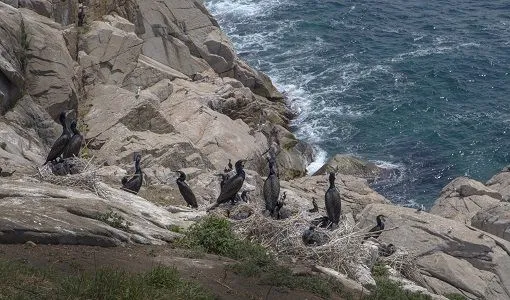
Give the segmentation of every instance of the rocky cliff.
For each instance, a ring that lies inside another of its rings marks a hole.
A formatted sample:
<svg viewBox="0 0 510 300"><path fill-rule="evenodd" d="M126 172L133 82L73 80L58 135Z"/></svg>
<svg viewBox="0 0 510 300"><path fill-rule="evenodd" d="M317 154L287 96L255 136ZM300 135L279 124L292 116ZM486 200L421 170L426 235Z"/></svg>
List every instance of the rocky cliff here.
<svg viewBox="0 0 510 300"><path fill-rule="evenodd" d="M126 0L86 1L85 26L76 27L78 2L67 0L0 0L0 166L6 171L16 170L12 176L0 178L0 243L75 244L113 246L129 243L165 244L180 235L167 229L177 227L185 228L206 214L205 209L219 195L219 183L215 174L222 171L229 160L247 159L247 177L243 190L250 190L251 204L247 206L222 208L217 213L232 217L250 215L263 204L260 190L268 170L264 154L268 149L278 152L278 163L282 192L286 193L286 213L307 221L324 214L324 193L328 185L326 172L334 170L341 173L337 178L346 223L354 220L362 232L374 224L376 214L389 216L388 231L381 233L380 242L394 244L415 262L412 274L406 275L435 294L460 293L471 299L510 299L510 248L508 226L509 171L505 170L484 184L465 178L456 179L445 188L430 214L395 206L368 186L367 179L396 176L391 172L351 157L337 155L314 176L306 176L306 167L314 157L311 146L299 140L288 130L293 113L267 76L253 69L238 57L231 43L199 0L162 0L158 1ZM85 139L83 155L88 163L82 175L57 178L48 175L48 170L41 167L52 144L62 131L56 121L61 110L73 110ZM133 170L133 152L141 152L145 181L138 196L119 190L121 178ZM185 170L197 197L199 210L187 209L176 187L173 170ZM309 213L312 197L317 199L319 212Z"/></svg>

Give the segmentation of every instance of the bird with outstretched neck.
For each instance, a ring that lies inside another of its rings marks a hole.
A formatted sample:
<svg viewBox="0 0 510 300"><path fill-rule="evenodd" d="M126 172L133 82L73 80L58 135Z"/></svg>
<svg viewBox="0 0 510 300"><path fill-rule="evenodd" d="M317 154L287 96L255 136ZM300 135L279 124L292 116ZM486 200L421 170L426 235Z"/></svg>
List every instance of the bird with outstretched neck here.
<svg viewBox="0 0 510 300"><path fill-rule="evenodd" d="M371 237L377 239L381 234L385 227L385 224L384 224L386 216L382 215L378 215L376 218L376 226L375 226L369 230L369 233L365 235L364 240L366 240Z"/></svg>
<svg viewBox="0 0 510 300"><path fill-rule="evenodd" d="M73 120L70 125L73 134L63 153L63 158L78 157L80 152L83 141L83 136L82 136L77 128L77 123Z"/></svg>
<svg viewBox="0 0 510 300"><path fill-rule="evenodd" d="M48 155L44 164L42 165L46 165L49 162L51 162L55 160L62 155L71 138L71 134L68 129L66 123L67 112L63 111L64 112L61 112L59 116L59 120L62 126L63 130L61 135L54 143Z"/></svg>
<svg viewBox="0 0 510 300"><path fill-rule="evenodd" d="M217 207L221 204L230 201L239 191L242 187L246 176L244 169L244 162L247 160L238 160L235 165L236 174L228 179L221 188L220 194L217 199L216 203L208 209L208 211L213 209Z"/></svg>
<svg viewBox="0 0 510 300"><path fill-rule="evenodd" d="M143 174L140 166L141 156L140 154L136 153L134 154L135 158L135 173L133 177L129 179L128 177L124 177L122 180L122 189L126 191L131 193L136 194L138 193L141 187L143 180Z"/></svg>
<svg viewBox="0 0 510 300"><path fill-rule="evenodd" d="M275 160L271 158L268 159L269 167L269 173L267 178L264 183L263 188L263 195L265 203L266 211L267 209L274 218L274 216L276 207L278 203L280 191L280 185L279 180L276 174L275 165Z"/></svg>
<svg viewBox="0 0 510 300"><path fill-rule="evenodd" d="M184 172L180 171L176 171L179 175L179 176L176 180L179 190L182 196L186 202L188 206L190 206L193 208L198 208L198 206L195 195L194 194L189 186L185 181L186 179L186 175Z"/></svg>
<svg viewBox="0 0 510 300"><path fill-rule="evenodd" d="M340 219L341 211L341 200L339 192L335 185L335 181L336 177L334 172L331 172L329 176L329 181L330 185L328 189L325 194L325 206L327 214L329 221L334 225L331 227L337 227Z"/></svg>

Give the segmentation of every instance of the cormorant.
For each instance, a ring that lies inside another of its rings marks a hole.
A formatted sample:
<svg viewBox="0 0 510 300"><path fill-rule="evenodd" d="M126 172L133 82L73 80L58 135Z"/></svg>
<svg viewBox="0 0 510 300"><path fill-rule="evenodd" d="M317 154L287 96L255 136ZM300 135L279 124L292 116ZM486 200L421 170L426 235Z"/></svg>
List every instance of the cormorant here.
<svg viewBox="0 0 510 300"><path fill-rule="evenodd" d="M267 178L264 183L263 190L263 195L265 202L265 208L270 212L271 216L274 216L275 210L278 203L280 190L280 183L275 171L275 159L268 159L269 167L269 174Z"/></svg>
<svg viewBox="0 0 510 300"><path fill-rule="evenodd" d="M198 208L196 198L194 194L189 186L185 181L186 179L186 175L184 172L180 171L175 171L180 175L177 179L176 182L178 186L180 192L187 204L193 208Z"/></svg>
<svg viewBox="0 0 510 300"><path fill-rule="evenodd" d="M314 197L312 197L312 202L313 208L308 210L308 212L314 213L312 212L318 212L319 209L318 208L317 201L316 203L316 198Z"/></svg>
<svg viewBox="0 0 510 300"><path fill-rule="evenodd" d="M221 188L220 194L216 202L213 206L208 209L208 211L215 208L221 204L229 201L236 196L237 192L241 189L245 179L245 172L243 169L245 160L238 160L235 164L236 174L230 178L225 182Z"/></svg>
<svg viewBox="0 0 510 300"><path fill-rule="evenodd" d="M71 134L68 129L66 123L66 112L61 112L59 118L61 124L63 128L63 130L61 136L54 142L45 162L43 165L46 165L47 163L52 161L59 157L64 151L71 138Z"/></svg>
<svg viewBox="0 0 510 300"><path fill-rule="evenodd" d="M386 217L383 215L378 215L376 218L377 225L370 229L368 234L366 236L365 234L364 240L368 239L368 238L372 237L376 239L380 236L385 227L385 223L384 225L385 219Z"/></svg>
<svg viewBox="0 0 510 300"><path fill-rule="evenodd" d="M335 185L335 173L331 172L329 176L329 180L330 184L329 188L326 192L325 197L325 204L327 215L329 219L334 225L338 225L340 219L341 211L341 202L340 195Z"/></svg>
<svg viewBox="0 0 510 300"><path fill-rule="evenodd" d="M247 203L249 203L249 194L248 196L249 191L248 190L244 190L241 194L241 200Z"/></svg>
<svg viewBox="0 0 510 300"><path fill-rule="evenodd" d="M328 236L324 233L319 231L315 231L316 227L312 225L308 228L310 229L305 230L302 236L303 243L306 245L314 245L319 246L324 244L328 242L329 240Z"/></svg>
<svg viewBox="0 0 510 300"><path fill-rule="evenodd" d="M9 177L13 175L15 171L15 170L11 172L3 172L3 170L0 166L0 177Z"/></svg>
<svg viewBox="0 0 510 300"><path fill-rule="evenodd" d="M75 157L79 157L79 155L83 140L83 136L80 133L76 126L77 126L76 121L73 120L70 126L71 126L71 130L73 134L73 135L66 147L63 153L63 158L69 158L75 156Z"/></svg>
<svg viewBox="0 0 510 300"><path fill-rule="evenodd" d="M126 191L131 193L136 194L138 193L141 187L143 180L143 174L141 169L140 166L141 155L137 153L135 153L135 172L134 176L130 179L129 180L127 176L122 179L122 189Z"/></svg>
<svg viewBox="0 0 510 300"><path fill-rule="evenodd" d="M228 164L227 166L224 170L225 173L228 173L232 171L233 169L232 162L231 164L231 159L228 160Z"/></svg>

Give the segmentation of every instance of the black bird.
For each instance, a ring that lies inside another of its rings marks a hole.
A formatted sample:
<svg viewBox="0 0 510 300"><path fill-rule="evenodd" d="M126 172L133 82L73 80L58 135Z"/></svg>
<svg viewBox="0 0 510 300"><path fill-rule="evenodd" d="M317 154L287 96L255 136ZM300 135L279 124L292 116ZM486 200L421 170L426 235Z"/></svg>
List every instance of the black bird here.
<svg viewBox="0 0 510 300"><path fill-rule="evenodd" d="M11 172L3 172L3 170L0 166L0 177L9 177L13 175L15 171L15 170Z"/></svg>
<svg viewBox="0 0 510 300"><path fill-rule="evenodd" d="M175 171L180 175L177 179L176 182L178 186L180 192L187 204L193 208L198 208L196 198L194 194L189 186L185 181L186 179L186 175L184 172L180 171Z"/></svg>
<svg viewBox="0 0 510 300"><path fill-rule="evenodd" d="M138 193L141 187L143 180L143 174L141 169L140 166L141 155L137 153L135 153L135 173L133 177L129 179L127 176L122 179L122 189L126 191L131 193L136 194Z"/></svg>
<svg viewBox="0 0 510 300"><path fill-rule="evenodd" d="M330 222L328 217L327 216L324 216L316 218L310 222L312 223L310 224L321 227L322 228L327 228L330 226L331 222Z"/></svg>
<svg viewBox="0 0 510 300"><path fill-rule="evenodd" d="M249 191L248 190L244 190L241 194L241 200L247 203L249 203L249 194L248 196Z"/></svg>
<svg viewBox="0 0 510 300"><path fill-rule="evenodd" d="M306 229L302 235L302 240L305 245L312 245L319 246L324 244L328 242L329 240L328 236L324 233L323 232L315 231L316 227L312 225L307 230Z"/></svg>
<svg viewBox="0 0 510 300"><path fill-rule="evenodd" d="M63 153L63 158L78 157L79 157L79 155L83 140L83 136L80 133L76 126L77 126L76 121L73 120L70 126L72 131L73 135L66 147Z"/></svg>
<svg viewBox="0 0 510 300"><path fill-rule="evenodd" d="M54 142L45 162L43 165L45 165L49 162L53 161L59 157L64 151L71 138L71 134L68 129L66 123L66 112L61 112L59 118L61 124L63 128L63 130L61 136Z"/></svg>
<svg viewBox="0 0 510 300"><path fill-rule="evenodd" d="M366 236L365 234L364 240L368 239L368 238L372 237L376 239L380 236L385 227L385 223L384 225L385 219L386 217L383 215L378 215L376 218L377 225L370 229L368 234Z"/></svg>
<svg viewBox="0 0 510 300"><path fill-rule="evenodd" d="M316 201L316 198L314 197L312 197L312 202L313 208L308 210L308 212L314 213L312 212L318 212L319 208L318 210L318 205Z"/></svg>
<svg viewBox="0 0 510 300"><path fill-rule="evenodd" d="M208 209L208 211L215 208L221 204L229 201L236 196L236 195L242 187L246 175L243 169L245 160L238 160L235 164L236 174L230 178L225 182L221 188L220 194L216 202L213 206Z"/></svg>
<svg viewBox="0 0 510 300"><path fill-rule="evenodd" d="M229 159L228 162L227 168L224 169L224 172L227 173L231 172L233 169L232 162L231 164L231 159Z"/></svg>
<svg viewBox="0 0 510 300"><path fill-rule="evenodd" d="M269 167L269 174L267 178L264 183L263 190L263 195L265 202L265 208L270 212L272 216L274 216L275 210L278 203L280 190L280 183L275 171L275 159L268 159Z"/></svg>
<svg viewBox="0 0 510 300"><path fill-rule="evenodd" d="M325 197L325 204L327 215L329 219L334 225L338 225L340 219L341 211L341 201L339 192L335 186L335 173L331 172L329 176L329 180L330 184L329 188L326 192Z"/></svg>

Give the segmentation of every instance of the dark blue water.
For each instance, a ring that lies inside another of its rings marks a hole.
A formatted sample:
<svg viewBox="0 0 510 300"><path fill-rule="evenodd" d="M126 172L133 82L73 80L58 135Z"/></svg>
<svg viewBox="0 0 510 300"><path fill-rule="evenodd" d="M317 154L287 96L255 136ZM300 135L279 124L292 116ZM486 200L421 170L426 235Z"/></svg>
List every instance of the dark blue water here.
<svg viewBox="0 0 510 300"><path fill-rule="evenodd" d="M452 1L427 0L366 1L282 0L207 0L206 4L233 42L240 56L253 66L267 73L281 90L286 92L293 107L302 112L294 124L297 136L315 145L318 149L317 162L309 166L313 170L335 153L347 153L401 170L403 175L394 180L376 183L375 188L394 202L409 205L420 203L430 207L444 186L454 178L463 175L485 181L510 162L510 1L495 0L487 1L458 0Z"/></svg>

